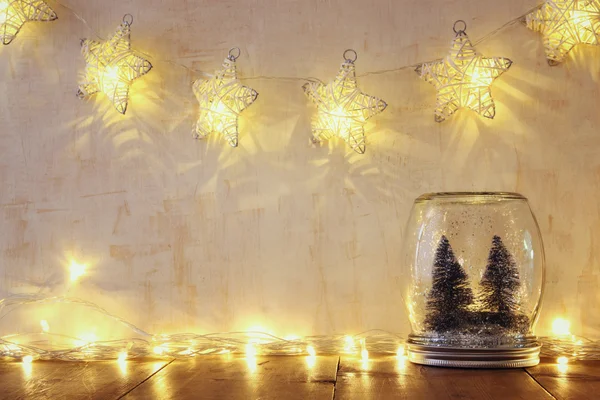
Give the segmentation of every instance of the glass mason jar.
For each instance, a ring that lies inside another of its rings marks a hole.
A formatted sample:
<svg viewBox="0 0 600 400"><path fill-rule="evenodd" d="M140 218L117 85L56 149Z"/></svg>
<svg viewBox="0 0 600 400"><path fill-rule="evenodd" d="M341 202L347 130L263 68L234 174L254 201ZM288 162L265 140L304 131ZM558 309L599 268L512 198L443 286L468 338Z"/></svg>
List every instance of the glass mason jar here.
<svg viewBox="0 0 600 400"><path fill-rule="evenodd" d="M405 231L402 272L403 296L413 330L408 339L408 352L410 361L421 364L454 367L525 367L539 364L540 345L532 332L540 309L540 301L543 293L545 264L543 244L537 223L526 198L517 193L426 193L415 200Z"/></svg>

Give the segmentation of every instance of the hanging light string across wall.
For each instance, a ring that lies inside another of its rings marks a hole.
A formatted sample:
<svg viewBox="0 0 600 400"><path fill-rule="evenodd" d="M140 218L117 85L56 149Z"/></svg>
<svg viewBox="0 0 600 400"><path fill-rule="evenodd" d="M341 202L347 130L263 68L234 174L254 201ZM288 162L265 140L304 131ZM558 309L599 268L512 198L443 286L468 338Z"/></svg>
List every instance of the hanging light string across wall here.
<svg viewBox="0 0 600 400"><path fill-rule="evenodd" d="M37 294L12 295L0 301L0 330L10 329L5 319L10 314L17 314L24 306L55 307L66 305L72 307L82 307L86 315L98 314L120 327L130 330L131 335L123 338L91 338L85 335L78 337L60 333L60 326L55 326L44 319L34 321L39 330L24 332L17 332L0 337L0 356L28 362L39 359L44 360L85 361L133 359L143 357L166 358L185 358L204 355L236 353L248 356L265 355L332 355L347 354L365 357L368 353L391 354L404 358L404 340L400 335L377 329L367 331L352 335L323 335L282 338L266 332L244 331L200 334L193 333L153 334L147 332L91 302L75 298L59 297L47 297ZM600 341L591 340L563 332L562 336L542 337L542 357L565 357L572 360L600 360Z"/></svg>
<svg viewBox="0 0 600 400"><path fill-rule="evenodd" d="M526 16L536 10L540 9L543 3L528 10L523 14L507 22L501 26L473 42L474 46L486 41L505 29L517 23L523 23ZM393 68L370 71L361 73L356 75L357 78L375 75L380 75L399 72L408 69L414 69L424 63L429 63L441 60L435 59L433 60L425 61ZM310 81L319 81L321 80L311 77L276 76L262 75L244 77L244 80L271 80L294 81L299 81L303 82ZM203 76L211 79L214 75L200 70L196 70L174 60L168 59L156 59L153 61L163 62L171 64L187 70L195 74ZM90 25L83 17L70 7L60 1L54 0L57 4L71 13L80 21L99 39L103 39ZM152 58L152 55L137 51L135 52L147 58Z"/></svg>

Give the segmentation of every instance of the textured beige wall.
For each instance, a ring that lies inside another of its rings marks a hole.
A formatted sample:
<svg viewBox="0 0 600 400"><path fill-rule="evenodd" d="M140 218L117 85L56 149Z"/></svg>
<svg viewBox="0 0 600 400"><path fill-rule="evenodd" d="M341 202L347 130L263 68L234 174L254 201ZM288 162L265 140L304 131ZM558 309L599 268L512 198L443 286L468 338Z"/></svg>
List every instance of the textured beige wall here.
<svg viewBox="0 0 600 400"><path fill-rule="evenodd" d="M436 92L410 69L360 78L362 90L387 100L389 109L369 122L367 154L359 157L338 141L316 148L309 144L311 111L299 81L259 79L245 81L260 93L258 101L243 114L239 149L231 149L218 137L196 142L190 136L198 108L189 83L200 76L165 60L174 60L191 68L212 73L232 45L243 49L238 64L241 77L284 76L331 78L337 72L344 48L358 50L357 73L398 67L444 56L452 38L451 24L458 18L467 20L470 37L475 40L535 6L537 0L400 1L319 0L61 0L79 13L103 38L112 33L126 12L134 15L132 46L148 55L156 68L133 85L127 116L116 113L104 96L82 101L74 96L85 65L79 51L79 38L94 36L74 15L51 0L60 20L50 23L28 23L12 45L0 48L1 198L0 268L2 293L41 291L48 294L77 296L97 303L151 331L194 330L198 332L243 329L259 324L279 334L344 333L376 328L406 332L407 326L397 279L404 225L413 199L423 192L457 190L501 190L521 192L529 198L540 223L547 251L547 295L539 328L543 331L557 314L569 315L578 331L595 336L600 330L598 285L600 233L598 197L600 193L600 47L576 48L561 67L547 67L540 37L517 23L477 46L484 55L510 57L515 65L492 86L498 114L492 122L465 110L441 125L432 120ZM76 286L66 283L66 265L70 256L91 263L91 271Z"/></svg>

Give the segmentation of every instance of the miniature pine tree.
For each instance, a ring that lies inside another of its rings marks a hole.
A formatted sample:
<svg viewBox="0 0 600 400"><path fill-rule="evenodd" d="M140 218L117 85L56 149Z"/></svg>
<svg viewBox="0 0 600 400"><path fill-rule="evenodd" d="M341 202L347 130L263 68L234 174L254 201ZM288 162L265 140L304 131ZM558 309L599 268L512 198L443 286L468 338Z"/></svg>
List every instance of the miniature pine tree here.
<svg viewBox="0 0 600 400"><path fill-rule="evenodd" d="M457 260L447 238L442 236L437 249L434 261L432 287L427 296L425 325L427 329L436 332L442 332L456 329L467 322L469 313L468 308L473 303L473 293L468 284L468 276Z"/></svg>
<svg viewBox="0 0 600 400"><path fill-rule="evenodd" d="M518 269L513 257L504 245L499 236L494 236L488 258L487 266L482 279L480 283L481 287L480 301L483 309L485 309L496 314L492 321L506 328L515 328L519 323L519 318L517 315L519 308L517 294L520 284Z"/></svg>

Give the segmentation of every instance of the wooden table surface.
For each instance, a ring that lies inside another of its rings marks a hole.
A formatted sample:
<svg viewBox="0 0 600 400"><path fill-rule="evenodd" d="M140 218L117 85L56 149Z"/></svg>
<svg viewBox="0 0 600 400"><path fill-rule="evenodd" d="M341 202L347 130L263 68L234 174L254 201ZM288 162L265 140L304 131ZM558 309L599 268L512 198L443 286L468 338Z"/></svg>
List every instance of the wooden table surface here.
<svg viewBox="0 0 600 400"><path fill-rule="evenodd" d="M200 357L183 360L140 360L82 363L36 361L30 364L15 362L0 362L0 398L5 399L259 399L494 399L600 399L600 361L572 362L565 367L559 367L554 360L544 360L539 366L526 369L486 370L449 369L414 365L392 356L377 356L364 363L360 358L329 356L310 357L302 356L269 356L247 359L242 356L225 355Z"/></svg>

